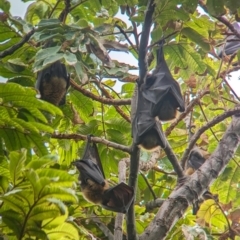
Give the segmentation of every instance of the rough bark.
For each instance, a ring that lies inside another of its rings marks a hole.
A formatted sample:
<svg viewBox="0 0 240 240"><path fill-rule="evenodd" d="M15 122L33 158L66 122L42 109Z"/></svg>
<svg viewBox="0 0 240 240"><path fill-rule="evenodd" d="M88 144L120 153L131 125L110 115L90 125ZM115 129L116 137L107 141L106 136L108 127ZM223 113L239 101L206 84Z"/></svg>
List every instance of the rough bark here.
<svg viewBox="0 0 240 240"><path fill-rule="evenodd" d="M165 239L168 233L174 225L182 216L186 210L188 206L194 202L206 191L209 186L219 175L223 171L225 167L233 156L239 144L240 138L240 116L234 116L232 122L228 128L222 139L219 143L216 149L212 155L207 160L202 166L199 170L185 180L182 184L177 186L175 190L169 196L158 211L155 217L145 231L140 237L139 239L142 240L146 239L151 240Z"/></svg>

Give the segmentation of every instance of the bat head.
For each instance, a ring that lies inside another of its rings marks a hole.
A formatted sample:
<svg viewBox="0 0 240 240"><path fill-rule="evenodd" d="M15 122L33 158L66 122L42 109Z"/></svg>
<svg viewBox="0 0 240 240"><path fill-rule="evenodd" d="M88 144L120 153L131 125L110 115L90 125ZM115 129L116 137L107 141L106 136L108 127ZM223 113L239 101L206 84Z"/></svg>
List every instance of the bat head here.
<svg viewBox="0 0 240 240"><path fill-rule="evenodd" d="M189 156L188 163L188 167L194 168L192 169L196 170L202 166L205 161L205 159L202 154L199 148L198 147L194 147Z"/></svg>
<svg viewBox="0 0 240 240"><path fill-rule="evenodd" d="M157 131L153 128L152 128L141 136L141 141L139 145L141 147L148 151L153 151L157 149L161 146L163 145L163 144Z"/></svg>

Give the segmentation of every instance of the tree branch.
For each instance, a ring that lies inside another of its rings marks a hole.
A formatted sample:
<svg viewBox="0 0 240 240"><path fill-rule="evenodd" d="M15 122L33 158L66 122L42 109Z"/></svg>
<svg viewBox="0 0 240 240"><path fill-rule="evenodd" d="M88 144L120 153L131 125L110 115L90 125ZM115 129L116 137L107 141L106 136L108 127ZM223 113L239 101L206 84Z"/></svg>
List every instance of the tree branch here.
<svg viewBox="0 0 240 240"><path fill-rule="evenodd" d="M180 180L184 177L184 173L182 168L179 163L178 160L175 155L173 151L172 150L172 149L167 140L166 141L166 147L162 150L164 150L175 171L178 177L178 180Z"/></svg>
<svg viewBox="0 0 240 240"><path fill-rule="evenodd" d="M71 7L71 3L70 0L64 0L65 6L65 7L62 12L61 12L59 16L59 20L63 23L65 23L67 16L70 11Z"/></svg>
<svg viewBox="0 0 240 240"><path fill-rule="evenodd" d="M81 86L79 85L71 79L70 82L72 87L83 94L84 95L92 99L93 100L100 102L104 104L117 106L124 105L130 105L131 103L131 99L120 99L120 100L104 98L99 96L94 95L93 93L85 89Z"/></svg>
<svg viewBox="0 0 240 240"><path fill-rule="evenodd" d="M145 208L146 206L146 212L149 212L155 208L157 208L161 207L163 203L165 200L165 199L158 198L156 199L155 199L146 203Z"/></svg>
<svg viewBox="0 0 240 240"><path fill-rule="evenodd" d="M148 44L150 31L152 23L152 18L154 11L155 7L154 0L149 0L144 22L143 25L142 32L139 49L139 61L138 59L139 65L139 85L141 86L142 83L144 83L147 75L148 70L147 57L147 46Z"/></svg>
<svg viewBox="0 0 240 240"><path fill-rule="evenodd" d="M0 58L3 58L4 57L12 54L26 43L31 37L34 34L35 30L35 29L33 29L25 35L20 42L7 49L4 51L0 52Z"/></svg>
<svg viewBox="0 0 240 240"><path fill-rule="evenodd" d="M106 145L107 147L111 147L116 149L121 150L130 154L131 154L131 148L127 146L115 143L107 140L103 138L95 137L91 137L91 141L96 143L100 143ZM78 134L61 134L53 133L51 137L57 139L65 139L82 140L87 140L87 136L86 135Z"/></svg>
<svg viewBox="0 0 240 240"><path fill-rule="evenodd" d="M207 123L207 124L202 127L192 136L187 148L186 149L181 160L181 165L184 170L185 166L185 165L189 155L192 149L196 143L198 139L201 135L203 133L208 129L212 127L218 123L231 116L235 114L240 113L240 109L239 107L227 111L220 115L216 117L212 120Z"/></svg>
<svg viewBox="0 0 240 240"><path fill-rule="evenodd" d="M124 218L124 214L122 213L117 213L115 220L114 231L114 240L122 240L123 235L123 231L122 227ZM124 182L126 182L126 164L124 160L120 160L118 165L119 179L119 183Z"/></svg>
<svg viewBox="0 0 240 240"><path fill-rule="evenodd" d="M113 99L113 98L109 93L107 90L102 87L100 82L98 81L94 81L94 82L102 92L108 99ZM131 121L129 116L118 106L114 106L116 110L126 121L130 123Z"/></svg>
<svg viewBox="0 0 240 240"><path fill-rule="evenodd" d="M154 200L157 199L156 195L151 186L146 176L141 172L140 173L143 178L151 193Z"/></svg>
<svg viewBox="0 0 240 240"><path fill-rule="evenodd" d="M132 186L134 189L135 195L136 193L138 177L139 164L140 152L139 148L135 145L133 145L132 150L132 152L130 158L130 169L129 182L129 186ZM133 203L130 207L126 216L127 226L127 231L128 239L134 240L138 240L137 231L136 233L135 219L134 204L134 200Z"/></svg>
<svg viewBox="0 0 240 240"><path fill-rule="evenodd" d="M115 240L115 239L112 233L109 229L97 216L98 215L92 214L91 220L95 223L104 234L107 238L108 236L108 240Z"/></svg>
<svg viewBox="0 0 240 240"><path fill-rule="evenodd" d="M214 17L228 27L234 34L235 35L240 39L240 34L228 20L222 16L216 17L218 16L214 16Z"/></svg>
<svg viewBox="0 0 240 240"><path fill-rule="evenodd" d="M55 4L50 13L48 16L49 20L50 19L53 13L57 7L61 0L57 0L56 4Z"/></svg>
<svg viewBox="0 0 240 240"><path fill-rule="evenodd" d="M233 156L240 142L240 116L235 116L232 122L228 128L218 146L210 158L193 174L180 186L177 186L173 192L170 195L168 199L166 199L153 220L142 235L140 236L140 240L146 240L165 239L167 234L175 224L177 220L181 218L189 205L195 201L206 191L208 187L218 176L223 170L229 161Z"/></svg>
<svg viewBox="0 0 240 240"><path fill-rule="evenodd" d="M115 24L115 28L116 26L119 30L124 36L135 52L138 54L138 52L133 44L125 32L119 25Z"/></svg>

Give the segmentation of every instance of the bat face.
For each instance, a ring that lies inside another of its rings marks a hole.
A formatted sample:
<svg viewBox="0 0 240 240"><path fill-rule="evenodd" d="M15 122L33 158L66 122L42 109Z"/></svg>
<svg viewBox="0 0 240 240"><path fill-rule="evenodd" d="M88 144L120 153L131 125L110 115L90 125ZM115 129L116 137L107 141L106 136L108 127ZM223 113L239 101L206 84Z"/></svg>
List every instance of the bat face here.
<svg viewBox="0 0 240 240"><path fill-rule="evenodd" d="M158 147L163 145L158 133L156 129L152 128L141 136L141 140L139 144L140 146L141 147L148 151L155 151Z"/></svg>
<svg viewBox="0 0 240 240"><path fill-rule="evenodd" d="M205 158L202 155L200 151L201 150L196 150L196 148L192 150L189 157L188 163L190 167L191 167L195 170L196 170L201 167L204 162L205 162Z"/></svg>
<svg viewBox="0 0 240 240"><path fill-rule="evenodd" d="M125 213L127 212L129 208L133 201L134 197L134 192L133 188L129 186L122 182L122 183L119 184L105 191L104 196L102 203L102 207L108 210Z"/></svg>
<svg viewBox="0 0 240 240"><path fill-rule="evenodd" d="M141 87L144 98L148 100L151 104L150 109L150 114L154 117L158 116L159 120L166 121L174 119L176 116L176 112L177 110L181 112L185 111L185 106L179 85L173 78L164 58L162 46L160 46L157 56L159 56L157 60L158 64L156 68L153 72L153 74L147 76L146 82Z"/></svg>
<svg viewBox="0 0 240 240"><path fill-rule="evenodd" d="M166 140L161 128L161 124L155 118L150 115L150 111L151 103L143 97L142 91L136 85L135 94L132 100L132 110L131 114L132 126L132 133L133 139L135 144L139 145L146 149L146 150L151 151L155 150L156 148L160 146L164 148L166 144Z"/></svg>
<svg viewBox="0 0 240 240"><path fill-rule="evenodd" d="M186 175L191 175L198 169L202 166L205 161L205 159L202 154L200 149L196 146L195 146L191 152L188 159L187 164L187 168L185 172Z"/></svg>
<svg viewBox="0 0 240 240"><path fill-rule="evenodd" d="M160 121L169 121L175 118L177 115L178 102L176 100L172 95L173 94L168 94L161 100L159 105L158 110L156 113Z"/></svg>
<svg viewBox="0 0 240 240"><path fill-rule="evenodd" d="M65 65L60 63L60 61L57 61L48 67L39 72L37 78L36 87L40 92L41 96L41 100L42 99L51 103L55 105L61 105L65 104L65 99L68 87L69 87L70 82L70 78L66 70L66 69Z"/></svg>

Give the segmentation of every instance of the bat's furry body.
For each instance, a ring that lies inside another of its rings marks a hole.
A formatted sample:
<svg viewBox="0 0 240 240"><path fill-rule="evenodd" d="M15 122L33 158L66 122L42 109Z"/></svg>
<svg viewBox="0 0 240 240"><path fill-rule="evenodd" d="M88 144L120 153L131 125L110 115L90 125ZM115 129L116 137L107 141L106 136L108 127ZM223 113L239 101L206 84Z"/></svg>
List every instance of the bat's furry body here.
<svg viewBox="0 0 240 240"><path fill-rule="evenodd" d="M41 100L42 99L51 103L55 105L61 105L65 104L66 93L70 83L70 78L67 72L65 65L63 64L59 61L57 61L39 72L37 78L36 87L40 92L41 96Z"/></svg>
<svg viewBox="0 0 240 240"><path fill-rule="evenodd" d="M185 110L184 103L179 85L173 78L164 59L162 43L157 53L157 66L153 73L148 75L145 82L141 86L137 83L132 100L131 109L132 135L134 143L142 147L147 150L151 151L155 150L159 146L163 148L166 146L166 139L162 130L160 121L167 121L175 118L178 110L182 112Z"/></svg>
<svg viewBox="0 0 240 240"><path fill-rule="evenodd" d="M84 155L82 160L78 160L73 164L76 166L80 173L79 177L81 189L86 200L87 200L96 204L100 204L104 208L113 211L126 213L128 209L132 203L134 197L134 193L133 188L127 185L123 182L113 187L109 187L109 185L105 178L103 170L97 149L96 144L88 142L85 151Z"/></svg>

